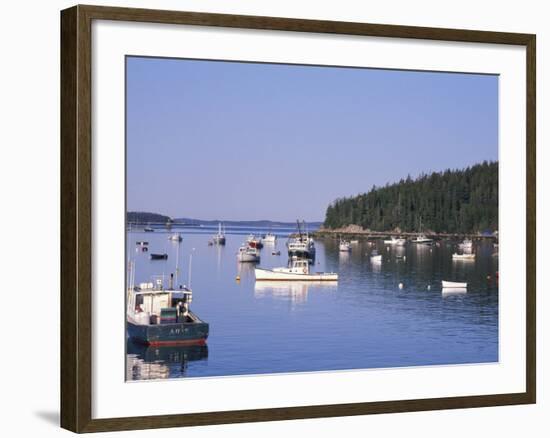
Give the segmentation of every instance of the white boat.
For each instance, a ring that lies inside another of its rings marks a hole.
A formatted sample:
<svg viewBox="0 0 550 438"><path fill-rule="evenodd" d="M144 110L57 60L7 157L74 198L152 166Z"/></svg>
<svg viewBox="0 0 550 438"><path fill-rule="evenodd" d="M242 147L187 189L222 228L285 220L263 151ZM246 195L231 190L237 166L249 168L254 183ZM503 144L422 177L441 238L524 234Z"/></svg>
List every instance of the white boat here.
<svg viewBox="0 0 550 438"><path fill-rule="evenodd" d="M417 244L424 244L429 245L433 243L433 239L428 238L423 234L421 234L411 240L412 243Z"/></svg>
<svg viewBox="0 0 550 438"><path fill-rule="evenodd" d="M351 250L351 246L350 242L343 240L341 240L339 244L339 251L342 252L350 252Z"/></svg>
<svg viewBox="0 0 550 438"><path fill-rule="evenodd" d="M442 284L442 288L445 289L466 289L467 287L467 283L465 282L458 282L444 281L443 279Z"/></svg>
<svg viewBox="0 0 550 438"><path fill-rule="evenodd" d="M239 262L245 262L258 263L260 260L260 254L258 249L250 246L248 244L244 244L239 248L239 252L237 254L237 258Z"/></svg>
<svg viewBox="0 0 550 438"><path fill-rule="evenodd" d="M469 253L461 254L455 253L453 254L452 255L452 260L459 260L474 261L475 259L475 253Z"/></svg>
<svg viewBox="0 0 550 438"><path fill-rule="evenodd" d="M423 233L422 218L420 218L420 222L419 227L420 234L416 237L411 240L412 243L417 244L431 245L433 242L433 240L429 238Z"/></svg>
<svg viewBox="0 0 550 438"><path fill-rule="evenodd" d="M275 244L276 242L276 237L275 235L271 233L268 233L264 235L262 239L262 242L266 244Z"/></svg>
<svg viewBox="0 0 550 438"><path fill-rule="evenodd" d="M473 246L473 244L472 240L468 239L464 239L459 245L459 248L463 250L464 251L471 251Z"/></svg>
<svg viewBox="0 0 550 438"><path fill-rule="evenodd" d="M404 246L406 243L406 239L402 238L397 238L394 236L392 236L391 239L387 240L384 240L384 244L389 245Z"/></svg>
<svg viewBox="0 0 550 438"><path fill-rule="evenodd" d="M351 239L350 244L353 244L354 245L359 243L359 240L352 240Z"/></svg>
<svg viewBox="0 0 550 438"><path fill-rule="evenodd" d="M338 281L338 273L326 273L322 272L310 273L308 260L304 259L292 259L290 267L282 267L270 269L255 268L255 276L257 281Z"/></svg>
<svg viewBox="0 0 550 438"><path fill-rule="evenodd" d="M219 223L218 232L217 234L213 236L212 242L215 244L221 245L225 245L226 241L225 232L225 227L222 231L222 225L223 224Z"/></svg>
<svg viewBox="0 0 550 438"><path fill-rule="evenodd" d="M173 233L169 238L170 242L171 241L181 242L183 240L181 234L179 233Z"/></svg>

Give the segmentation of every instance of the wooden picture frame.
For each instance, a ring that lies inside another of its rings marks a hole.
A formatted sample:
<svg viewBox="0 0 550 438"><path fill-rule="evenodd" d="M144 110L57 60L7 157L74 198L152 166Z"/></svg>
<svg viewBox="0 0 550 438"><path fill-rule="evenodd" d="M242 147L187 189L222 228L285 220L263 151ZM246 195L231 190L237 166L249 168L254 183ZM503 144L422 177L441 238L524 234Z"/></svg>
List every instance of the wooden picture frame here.
<svg viewBox="0 0 550 438"><path fill-rule="evenodd" d="M76 6L61 12L61 426L75 432L92 432L296 419L342 416L536 403L536 241L536 213L535 98L536 82L535 75L536 35L526 34L327 21L283 18L88 6ZM526 50L526 133L527 169L526 303L526 391L520 393L326 405L169 415L100 419L92 419L92 255L92 187L91 124L92 108L91 73L92 66L91 31L93 20L107 20L302 32L497 44L525 46Z"/></svg>

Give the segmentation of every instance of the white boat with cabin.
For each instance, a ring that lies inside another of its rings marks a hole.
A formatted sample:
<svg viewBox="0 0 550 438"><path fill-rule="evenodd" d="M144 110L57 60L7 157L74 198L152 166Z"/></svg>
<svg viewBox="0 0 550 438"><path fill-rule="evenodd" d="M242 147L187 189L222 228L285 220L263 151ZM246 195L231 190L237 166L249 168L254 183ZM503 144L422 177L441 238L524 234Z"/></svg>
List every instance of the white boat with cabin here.
<svg viewBox="0 0 550 438"><path fill-rule="evenodd" d="M276 237L273 233L269 232L270 233L265 234L262 239L262 242L268 244L275 244L276 242Z"/></svg>
<svg viewBox="0 0 550 438"><path fill-rule="evenodd" d="M425 234L419 234L419 235L411 240L412 243L415 244L421 244L430 245L433 243L433 239L428 238Z"/></svg>
<svg viewBox="0 0 550 438"><path fill-rule="evenodd" d="M239 248L239 252L237 254L237 258L239 262L252 263L256 263L260 262L260 253L258 249L254 247L252 247L248 244L244 244Z"/></svg>
<svg viewBox="0 0 550 438"><path fill-rule="evenodd" d="M394 236L392 236L391 239L387 240L384 240L384 244L389 245L404 246L406 243L406 239L402 238L397 238Z"/></svg>
<svg viewBox="0 0 550 438"><path fill-rule="evenodd" d="M290 267L280 267L271 269L255 268L255 276L257 281L338 281L338 274L332 272L328 273L322 272L310 273L309 264L308 259L301 259L292 259L291 262Z"/></svg>
<svg viewBox="0 0 550 438"><path fill-rule="evenodd" d="M350 252L351 250L351 246L350 242L344 240L340 240L339 247L339 251L342 252Z"/></svg>

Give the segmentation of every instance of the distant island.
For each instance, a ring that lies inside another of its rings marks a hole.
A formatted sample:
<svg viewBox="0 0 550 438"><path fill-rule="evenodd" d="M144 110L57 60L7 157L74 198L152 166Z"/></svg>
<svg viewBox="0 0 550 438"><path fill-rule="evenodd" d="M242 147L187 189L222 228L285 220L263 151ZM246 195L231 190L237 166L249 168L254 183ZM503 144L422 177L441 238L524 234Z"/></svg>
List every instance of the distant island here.
<svg viewBox="0 0 550 438"><path fill-rule="evenodd" d="M160 214L148 212L126 212L126 220L128 224L153 224L151 223L160 224L164 224L169 223L174 221L168 216Z"/></svg>
<svg viewBox="0 0 550 438"><path fill-rule="evenodd" d="M165 225L167 224L185 226L217 226L220 222L227 226L255 227L262 228L287 228L296 227L296 221L288 222L281 221L261 220L248 221L246 220L225 220L221 219L207 220L183 217L175 218L160 214L148 212L141 212L129 211L126 216L128 224L141 225ZM317 230L323 223L319 221L314 222L307 222L307 226Z"/></svg>
<svg viewBox="0 0 550 438"><path fill-rule="evenodd" d="M494 232L498 230L498 162L484 162L461 170L448 170L422 175L415 179L409 177L383 187L374 187L367 193L337 199L328 206L323 228L329 230L345 229L356 230L372 230L380 232L391 232L466 233Z"/></svg>

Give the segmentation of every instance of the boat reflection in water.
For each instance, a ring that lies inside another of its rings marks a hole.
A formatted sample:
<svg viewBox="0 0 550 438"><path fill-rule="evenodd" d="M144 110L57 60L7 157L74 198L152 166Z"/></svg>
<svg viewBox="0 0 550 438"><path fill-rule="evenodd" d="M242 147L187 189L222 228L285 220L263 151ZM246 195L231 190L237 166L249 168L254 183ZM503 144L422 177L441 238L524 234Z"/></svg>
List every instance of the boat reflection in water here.
<svg viewBox="0 0 550 438"><path fill-rule="evenodd" d="M127 380L148 380L172 378L186 376L189 362L202 361L206 361L208 357L208 345L168 346L156 347L143 345L127 340L127 362L126 364L127 372L126 376Z"/></svg>
<svg viewBox="0 0 550 438"><path fill-rule="evenodd" d="M443 287L442 290L442 296L445 297L456 295L460 295L467 294L467 288L465 287L451 288Z"/></svg>
<svg viewBox="0 0 550 438"><path fill-rule="evenodd" d="M259 298L271 297L278 299L290 301L294 305L301 304L307 302L308 292L321 292L326 291L333 292L337 291L338 281L257 281L254 286L254 297Z"/></svg>

